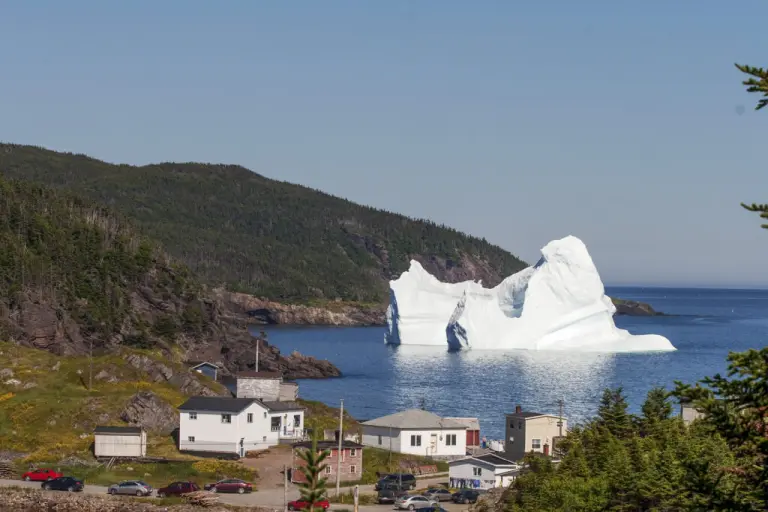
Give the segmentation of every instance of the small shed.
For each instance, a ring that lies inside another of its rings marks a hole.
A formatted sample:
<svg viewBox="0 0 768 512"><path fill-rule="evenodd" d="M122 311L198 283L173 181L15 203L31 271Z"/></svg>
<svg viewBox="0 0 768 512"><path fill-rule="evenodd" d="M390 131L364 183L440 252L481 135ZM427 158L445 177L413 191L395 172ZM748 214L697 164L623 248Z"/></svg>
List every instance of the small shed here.
<svg viewBox="0 0 768 512"><path fill-rule="evenodd" d="M143 428L138 427L97 426L94 432L94 457L146 457L147 436Z"/></svg>
<svg viewBox="0 0 768 512"><path fill-rule="evenodd" d="M217 374L219 367L215 364L210 362L204 361L191 361L187 363L190 367L190 369L207 376L214 380L217 380Z"/></svg>

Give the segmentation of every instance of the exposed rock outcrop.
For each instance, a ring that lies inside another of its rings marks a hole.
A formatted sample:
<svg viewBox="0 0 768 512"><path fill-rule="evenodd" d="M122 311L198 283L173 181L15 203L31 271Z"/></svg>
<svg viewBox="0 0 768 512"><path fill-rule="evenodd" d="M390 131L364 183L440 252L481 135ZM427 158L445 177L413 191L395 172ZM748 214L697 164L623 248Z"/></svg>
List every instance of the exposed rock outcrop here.
<svg viewBox="0 0 768 512"><path fill-rule="evenodd" d="M154 382L167 382L175 386L183 393L192 396L225 396L229 393L223 388L218 392L211 389L202 384L199 379L188 370L184 370L180 372L174 372L172 367L155 361L147 356L138 354L130 354L125 358L125 362L134 368L147 374L150 379Z"/></svg>
<svg viewBox="0 0 768 512"><path fill-rule="evenodd" d="M365 307L343 303L332 303L327 307L322 307L284 304L241 293L229 292L222 290L217 290L216 295L227 307L228 311L253 323L262 324L307 325L352 326L372 326L385 324L385 317L386 305L377 305Z"/></svg>
<svg viewBox="0 0 768 512"><path fill-rule="evenodd" d="M637 301L617 299L611 298L616 308L615 316L667 316L663 313L657 311L649 304Z"/></svg>
<svg viewBox="0 0 768 512"><path fill-rule="evenodd" d="M130 424L143 427L149 431L165 434L171 433L179 424L179 418L178 411L167 402L150 391L143 391L136 394L129 400L119 418Z"/></svg>

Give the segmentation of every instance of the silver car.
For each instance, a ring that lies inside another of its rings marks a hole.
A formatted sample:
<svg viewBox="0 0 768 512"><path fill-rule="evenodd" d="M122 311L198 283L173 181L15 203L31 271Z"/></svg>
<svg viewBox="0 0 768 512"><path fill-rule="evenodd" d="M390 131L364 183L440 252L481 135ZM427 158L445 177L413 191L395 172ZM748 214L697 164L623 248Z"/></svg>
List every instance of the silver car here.
<svg viewBox="0 0 768 512"><path fill-rule="evenodd" d="M396 499L394 506L395 509L404 510L413 510L428 507L434 507L438 500L422 496L415 495L417 496L403 496Z"/></svg>
<svg viewBox="0 0 768 512"><path fill-rule="evenodd" d="M133 481L125 481L111 485L108 489L108 493L112 495L117 495L150 496L154 489L148 484L142 481L135 480Z"/></svg>

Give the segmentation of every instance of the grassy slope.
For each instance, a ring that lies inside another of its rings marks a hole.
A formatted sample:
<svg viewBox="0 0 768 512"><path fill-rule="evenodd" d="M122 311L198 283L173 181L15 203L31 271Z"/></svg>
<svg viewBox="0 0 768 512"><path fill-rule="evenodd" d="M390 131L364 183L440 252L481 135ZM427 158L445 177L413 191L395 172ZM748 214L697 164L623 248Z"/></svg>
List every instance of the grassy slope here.
<svg viewBox="0 0 768 512"><path fill-rule="evenodd" d="M129 399L139 390L150 390L174 406L180 405L187 398L169 384L148 382L144 374L124 364L120 353L93 357L93 375L103 370L121 378L122 382L108 383L95 380L93 390L88 390L88 357L58 357L47 352L2 342L0 346L0 357L21 385L6 384L8 377L0 381L0 448L28 454L19 464L19 470L28 465L44 465L56 467L85 479L88 483L107 485L123 479L143 477L152 485L164 485L175 479L210 480L226 476L254 477L240 466L201 459L179 454L172 436L148 435L148 456L165 457L189 462L158 464L120 464L107 471L102 467L64 467L57 461L74 456L84 460L92 460L93 428L98 425L124 425L118 416ZM175 366L158 353L143 352L169 366ZM218 385L200 374L194 376L214 388ZM180 367L173 368L180 371L186 371ZM57 363L58 370L52 370ZM32 385L29 389L20 389Z"/></svg>
<svg viewBox="0 0 768 512"><path fill-rule="evenodd" d="M31 146L0 144L0 173L9 177L36 181L73 190L114 208L135 220L147 234L160 241L171 254L214 283L226 283L236 289L278 300L305 301L316 299L379 302L387 299L387 280L405 270L411 257L435 261L454 278L481 277L489 285L524 267L524 263L508 252L486 241L428 221L414 219L364 206L305 187L269 179L238 166L166 163L141 167L108 164L85 156L55 152Z"/></svg>

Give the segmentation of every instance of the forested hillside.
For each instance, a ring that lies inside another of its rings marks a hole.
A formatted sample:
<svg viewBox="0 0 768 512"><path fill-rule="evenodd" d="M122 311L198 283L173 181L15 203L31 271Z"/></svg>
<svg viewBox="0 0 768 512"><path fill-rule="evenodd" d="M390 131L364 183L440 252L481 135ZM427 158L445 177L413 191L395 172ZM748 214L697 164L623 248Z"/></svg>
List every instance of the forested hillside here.
<svg viewBox="0 0 768 512"><path fill-rule="evenodd" d="M188 163L166 163L140 167L110 164L81 155L56 152L30 146L0 144L0 172L7 177L35 181L72 190L113 208L132 219L147 234L163 243L164 247L210 283L227 285L231 289L282 301L343 300L380 303L386 300L388 280L406 270L411 257L420 260L427 270L445 281L480 279L487 285L493 285L526 265L510 253L483 240L429 222L366 207L305 187L269 179L238 166Z"/></svg>
<svg viewBox="0 0 768 512"><path fill-rule="evenodd" d="M232 318L225 305L209 294L184 265L175 263L158 245L138 232L107 208L61 191L26 182L10 181L0 178L0 341L7 340L61 354L82 354L94 346L96 350L123 348L157 349L181 361L190 355L224 361L234 370L252 365L253 340L243 324ZM261 370L281 370L292 376L316 377L339 374L329 363L299 356L285 358L273 347L266 345L263 350Z"/></svg>

